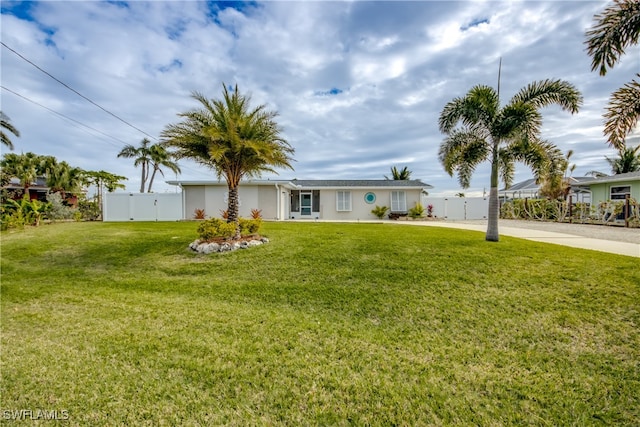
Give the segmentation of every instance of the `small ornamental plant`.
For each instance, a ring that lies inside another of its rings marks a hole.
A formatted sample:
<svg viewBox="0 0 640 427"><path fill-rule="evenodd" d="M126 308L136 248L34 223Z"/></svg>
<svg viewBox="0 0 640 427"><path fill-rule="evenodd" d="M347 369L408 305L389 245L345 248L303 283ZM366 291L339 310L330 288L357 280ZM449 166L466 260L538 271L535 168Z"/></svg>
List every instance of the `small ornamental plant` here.
<svg viewBox="0 0 640 427"><path fill-rule="evenodd" d="M431 204L430 203L427 207L427 215L428 217L432 217L433 216L433 212L434 206Z"/></svg>
<svg viewBox="0 0 640 427"><path fill-rule="evenodd" d="M390 209L386 206L380 206L376 205L374 209L371 210L371 213L377 217L378 219L382 219L389 210Z"/></svg>
<svg viewBox="0 0 640 427"><path fill-rule="evenodd" d="M421 203L416 203L416 204L413 208L409 209L408 213L411 218L415 219L420 218L424 216L425 209Z"/></svg>
<svg viewBox="0 0 640 427"><path fill-rule="evenodd" d="M205 216L205 211L204 209L196 208L194 211L194 219L199 219L197 220L205 219L206 215Z"/></svg>

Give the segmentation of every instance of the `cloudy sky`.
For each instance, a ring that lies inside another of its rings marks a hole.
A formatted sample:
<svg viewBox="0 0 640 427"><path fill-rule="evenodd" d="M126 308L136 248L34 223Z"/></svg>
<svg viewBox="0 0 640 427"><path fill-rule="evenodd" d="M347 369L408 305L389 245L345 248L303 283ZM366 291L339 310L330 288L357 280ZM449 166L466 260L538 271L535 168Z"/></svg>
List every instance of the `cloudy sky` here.
<svg viewBox="0 0 640 427"><path fill-rule="evenodd" d="M605 8L607 1L323 1L211 2L184 1L120 2L72 1L15 2L2 0L1 25L1 108L22 135L13 139L15 151L51 155L88 170L104 170L129 177L127 191L138 191L140 172L129 159L116 158L124 144L136 145L146 136L156 142L165 125L179 121L177 114L199 105L189 95L196 90L211 98L220 98L223 82L251 95L253 105L265 104L277 113L284 137L295 149L295 170L281 170L280 175L262 176L271 179L382 179L393 166L410 168L413 177L435 186L432 195L452 195L461 191L456 178L445 174L436 155L443 138L436 123L444 104L478 84L498 86L498 64L502 57L501 97L505 103L519 89L536 80L559 77L576 85L585 98L583 108L574 116L555 107L544 108L543 137L557 144L563 151L572 150L576 177L593 170L609 172L604 156L615 156L602 134L602 115L610 94L640 71L640 50L635 46L605 78L590 70L590 59L584 50L585 30L593 24L593 16ZM207 180L215 175L189 161L181 161L182 180ZM488 167L478 169L466 195L481 195L489 183ZM523 165L517 169L516 181L531 176ZM45 71L101 107L94 105L47 75ZM155 191L176 191L160 180ZM637 130L627 144L640 143ZM165 179L177 179L170 171Z"/></svg>

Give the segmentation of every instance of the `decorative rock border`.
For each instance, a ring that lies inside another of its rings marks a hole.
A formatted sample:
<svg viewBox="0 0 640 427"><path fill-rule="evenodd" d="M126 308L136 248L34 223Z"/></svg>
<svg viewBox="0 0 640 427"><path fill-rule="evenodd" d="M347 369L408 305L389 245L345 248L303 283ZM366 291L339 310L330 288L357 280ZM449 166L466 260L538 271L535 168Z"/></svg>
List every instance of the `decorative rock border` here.
<svg viewBox="0 0 640 427"><path fill-rule="evenodd" d="M228 252L240 249L246 249L264 244L269 242L268 238L263 237L261 238L252 240L236 241L228 241L220 243L202 241L198 239L189 244L189 248L194 251L199 253L208 254L219 252Z"/></svg>

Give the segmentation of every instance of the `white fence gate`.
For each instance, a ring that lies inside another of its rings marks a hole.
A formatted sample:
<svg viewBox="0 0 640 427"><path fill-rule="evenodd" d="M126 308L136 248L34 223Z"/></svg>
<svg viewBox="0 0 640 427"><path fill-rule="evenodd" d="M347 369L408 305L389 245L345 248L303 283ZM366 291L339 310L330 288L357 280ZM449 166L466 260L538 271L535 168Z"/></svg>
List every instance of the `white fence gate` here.
<svg viewBox="0 0 640 427"><path fill-rule="evenodd" d="M488 197L463 198L459 197L441 198L426 197L423 205L426 209L428 205L433 205L433 215L437 217L452 220L471 220L486 219L488 212Z"/></svg>
<svg viewBox="0 0 640 427"><path fill-rule="evenodd" d="M107 193L103 199L103 221L176 221L182 219L182 193Z"/></svg>

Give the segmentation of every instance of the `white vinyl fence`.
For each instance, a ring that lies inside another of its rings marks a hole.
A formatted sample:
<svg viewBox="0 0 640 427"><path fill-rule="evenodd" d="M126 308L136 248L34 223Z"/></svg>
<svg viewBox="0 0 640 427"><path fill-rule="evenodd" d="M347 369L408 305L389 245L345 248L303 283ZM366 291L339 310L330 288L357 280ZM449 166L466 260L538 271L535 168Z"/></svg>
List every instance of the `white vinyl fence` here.
<svg viewBox="0 0 640 427"><path fill-rule="evenodd" d="M176 221L182 219L182 193L108 193L104 196L103 203L103 220L112 222L121 221Z"/></svg>
<svg viewBox="0 0 640 427"><path fill-rule="evenodd" d="M432 197L425 197L423 205L426 210L428 205L433 205L433 215L437 217L452 220L473 220L486 219L488 211L488 197L463 198L459 197L438 198Z"/></svg>

